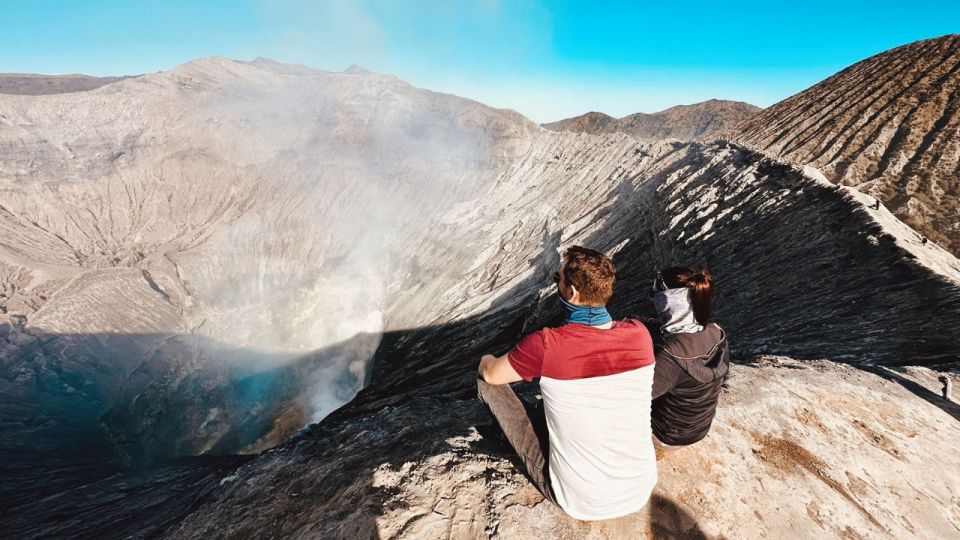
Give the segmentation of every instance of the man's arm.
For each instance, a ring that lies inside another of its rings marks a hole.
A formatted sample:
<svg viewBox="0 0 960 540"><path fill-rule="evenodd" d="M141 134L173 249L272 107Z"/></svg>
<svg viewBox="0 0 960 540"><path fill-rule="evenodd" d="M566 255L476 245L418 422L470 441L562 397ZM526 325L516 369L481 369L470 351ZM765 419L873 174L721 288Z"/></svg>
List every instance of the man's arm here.
<svg viewBox="0 0 960 540"><path fill-rule="evenodd" d="M497 385L506 384L522 380L522 378L516 371L510 363L508 358L508 354L498 357L488 354L482 357L479 364L478 371L481 376L487 383Z"/></svg>

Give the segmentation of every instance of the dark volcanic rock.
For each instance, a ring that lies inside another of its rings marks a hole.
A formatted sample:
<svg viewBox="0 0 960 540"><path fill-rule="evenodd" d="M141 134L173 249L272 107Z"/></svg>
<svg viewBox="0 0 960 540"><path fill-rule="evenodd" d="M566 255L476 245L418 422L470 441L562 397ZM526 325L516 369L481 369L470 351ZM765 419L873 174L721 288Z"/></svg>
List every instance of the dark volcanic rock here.
<svg viewBox="0 0 960 540"><path fill-rule="evenodd" d="M95 480L61 488L54 494L38 499L22 496L14 501L5 502L0 513L0 521L5 537L26 539L43 538L156 538L168 533L168 528L199 507L226 478L250 457L215 457L182 458L159 467L146 470L114 471Z"/></svg>

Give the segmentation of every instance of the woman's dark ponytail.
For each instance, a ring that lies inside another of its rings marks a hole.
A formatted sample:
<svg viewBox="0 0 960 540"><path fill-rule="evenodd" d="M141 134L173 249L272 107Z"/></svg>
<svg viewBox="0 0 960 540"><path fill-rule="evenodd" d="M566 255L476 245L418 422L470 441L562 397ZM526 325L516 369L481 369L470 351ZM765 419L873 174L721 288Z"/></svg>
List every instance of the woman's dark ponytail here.
<svg viewBox="0 0 960 540"><path fill-rule="evenodd" d="M710 322L712 315L712 306L714 294L713 281L709 271L703 266L699 266L692 269L694 270L687 281L687 286L690 290L691 301L695 318L700 325L705 326Z"/></svg>
<svg viewBox="0 0 960 540"><path fill-rule="evenodd" d="M688 287L691 303L695 318L700 325L705 326L712 320L712 305L715 293L713 279L705 265L696 265L691 267L671 267L662 271L663 278L667 286L671 288Z"/></svg>

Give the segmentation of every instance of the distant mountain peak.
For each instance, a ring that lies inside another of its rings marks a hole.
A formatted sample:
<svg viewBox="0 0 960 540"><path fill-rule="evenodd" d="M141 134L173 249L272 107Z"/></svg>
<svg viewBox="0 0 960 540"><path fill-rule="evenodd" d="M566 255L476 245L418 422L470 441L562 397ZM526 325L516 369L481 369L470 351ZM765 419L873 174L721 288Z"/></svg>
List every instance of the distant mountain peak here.
<svg viewBox="0 0 960 540"><path fill-rule="evenodd" d="M371 74L372 72L361 66L357 64L352 64L346 68L343 72L350 74Z"/></svg>
<svg viewBox="0 0 960 540"><path fill-rule="evenodd" d="M762 109L744 102L713 99L702 102L686 105L679 105L654 113L635 113L618 119L602 112L590 112L583 115L542 125L547 129L591 134L604 133L623 132L640 139L662 139L669 138L692 139L715 135L745 120Z"/></svg>
<svg viewBox="0 0 960 540"><path fill-rule="evenodd" d="M276 73L291 75L313 75L325 72L302 64L296 64L280 62L273 59L259 56L249 62L241 62L250 65Z"/></svg>

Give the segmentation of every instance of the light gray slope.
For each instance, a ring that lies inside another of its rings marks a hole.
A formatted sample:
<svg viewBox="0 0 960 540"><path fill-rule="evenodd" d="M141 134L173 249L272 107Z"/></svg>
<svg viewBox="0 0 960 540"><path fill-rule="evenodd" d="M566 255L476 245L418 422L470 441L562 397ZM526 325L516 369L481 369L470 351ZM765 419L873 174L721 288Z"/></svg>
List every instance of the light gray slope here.
<svg viewBox="0 0 960 540"><path fill-rule="evenodd" d="M448 392L471 382L466 376L482 349L503 351L524 333L547 323L559 311L549 277L558 260L554 246L589 245L613 254L618 268L618 284L609 307L620 316L649 309L647 292L655 269L679 262L706 262L719 279L716 317L729 332L735 354L743 356L764 353L786 354L803 359L831 358L855 363L904 365L956 362L960 355L960 261L934 244L922 244L918 235L884 211L872 211L853 191L729 143L637 143L624 136L590 137L541 132L531 150L502 181L523 195L509 197L509 209L496 211L497 191L464 218L465 222L490 222L494 217L516 212L516 228L505 233L504 249L491 245L488 262L477 269L497 269L479 276L505 292L486 318L439 333L433 327L396 338L387 335L377 352L371 384L333 417L354 416L399 403L411 395ZM542 208L557 209L546 218L519 220ZM494 341L480 347L476 336L487 336Z"/></svg>

